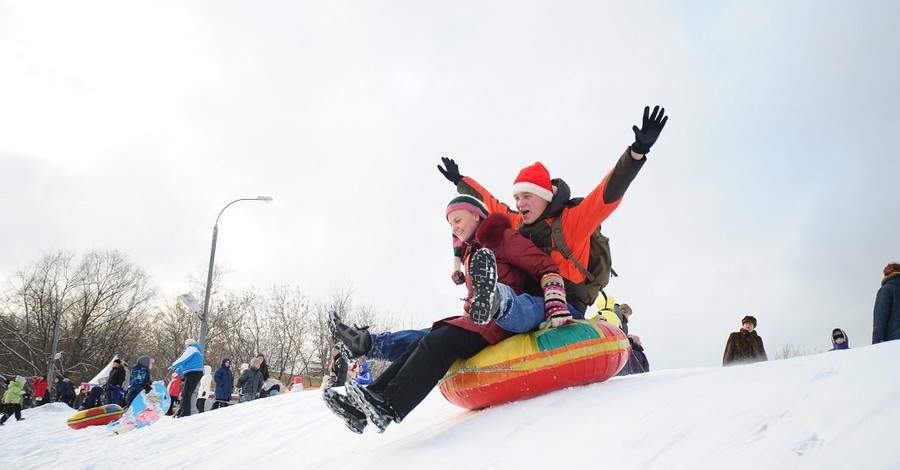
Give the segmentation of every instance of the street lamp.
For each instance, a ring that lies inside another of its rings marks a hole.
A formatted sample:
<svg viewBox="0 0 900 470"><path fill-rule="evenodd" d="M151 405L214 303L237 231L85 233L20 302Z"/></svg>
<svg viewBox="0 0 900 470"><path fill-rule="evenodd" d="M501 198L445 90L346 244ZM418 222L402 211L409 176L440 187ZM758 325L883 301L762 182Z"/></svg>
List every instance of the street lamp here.
<svg viewBox="0 0 900 470"><path fill-rule="evenodd" d="M234 200L225 206L220 212L217 217L213 232L210 258L203 311L201 319L201 324L200 335L198 340L202 349L205 350L205 343L208 330L208 317L211 288L214 267L214 263L219 219L224 211L231 205L240 201L258 201L271 202L274 198L267 196L259 196L255 198L242 198Z"/></svg>

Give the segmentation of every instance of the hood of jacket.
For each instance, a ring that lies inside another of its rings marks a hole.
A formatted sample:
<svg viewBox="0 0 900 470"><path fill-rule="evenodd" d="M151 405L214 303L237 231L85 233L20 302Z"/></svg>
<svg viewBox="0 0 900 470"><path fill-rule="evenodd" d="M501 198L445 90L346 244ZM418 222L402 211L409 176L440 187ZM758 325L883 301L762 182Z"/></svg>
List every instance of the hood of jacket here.
<svg viewBox="0 0 900 470"><path fill-rule="evenodd" d="M149 369L150 363L152 362L152 358L149 356L140 356L137 361L137 365L139 365L146 369Z"/></svg>
<svg viewBox="0 0 900 470"><path fill-rule="evenodd" d="M833 347L832 350L836 350L849 349L849 337L844 330L839 328L835 328L832 333L832 343ZM837 343L834 338L836 333L840 333L844 337L844 341L841 345Z"/></svg>

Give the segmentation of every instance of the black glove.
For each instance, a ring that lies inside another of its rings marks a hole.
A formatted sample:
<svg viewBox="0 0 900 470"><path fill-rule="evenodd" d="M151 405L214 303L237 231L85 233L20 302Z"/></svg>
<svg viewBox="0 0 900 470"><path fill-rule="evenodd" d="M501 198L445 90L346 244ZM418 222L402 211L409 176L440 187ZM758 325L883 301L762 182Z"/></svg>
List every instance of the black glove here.
<svg viewBox="0 0 900 470"><path fill-rule="evenodd" d="M453 159L442 157L441 159L443 163L446 167L446 170L439 165L437 167L438 169L444 176L446 178L456 186L463 177L459 172L458 166Z"/></svg>
<svg viewBox="0 0 900 470"><path fill-rule="evenodd" d="M145 392L150 393L152 389L152 388L153 387L148 384L144 384L142 387Z"/></svg>
<svg viewBox="0 0 900 470"><path fill-rule="evenodd" d="M655 143L667 121L668 116L665 116L665 108L660 109L659 106L655 106L652 115L650 115L649 106L644 108L642 127L633 126L633 130L635 134L635 142L631 145L631 150L638 154L645 154L649 153L651 147Z"/></svg>

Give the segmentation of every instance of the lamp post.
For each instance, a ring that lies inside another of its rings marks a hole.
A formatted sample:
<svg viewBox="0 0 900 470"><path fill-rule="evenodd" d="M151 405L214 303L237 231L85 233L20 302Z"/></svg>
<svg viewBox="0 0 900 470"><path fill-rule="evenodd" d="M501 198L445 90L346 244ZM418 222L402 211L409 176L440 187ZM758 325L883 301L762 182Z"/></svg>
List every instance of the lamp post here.
<svg viewBox="0 0 900 470"><path fill-rule="evenodd" d="M61 304L63 299L59 299L55 310L56 321L50 357L50 364L49 364L47 380L52 383L54 375L55 361L60 355L57 351L60 331L60 327L62 312Z"/></svg>
<svg viewBox="0 0 900 470"><path fill-rule="evenodd" d="M267 196L259 196L255 198L243 198L237 199L227 204L220 212L217 217L213 232L210 258L203 311L201 318L201 326L199 338L198 340L203 350L205 350L205 343L208 330L208 317L211 288L214 266L218 227L218 221L224 211L233 204L240 201L258 201L271 202L274 198Z"/></svg>

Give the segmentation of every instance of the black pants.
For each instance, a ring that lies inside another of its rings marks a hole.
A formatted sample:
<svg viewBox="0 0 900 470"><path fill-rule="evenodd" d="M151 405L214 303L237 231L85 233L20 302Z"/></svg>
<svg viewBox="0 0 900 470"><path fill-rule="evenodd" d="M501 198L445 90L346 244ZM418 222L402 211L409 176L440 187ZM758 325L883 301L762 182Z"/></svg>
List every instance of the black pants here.
<svg viewBox="0 0 900 470"><path fill-rule="evenodd" d="M178 412L178 416L185 417L191 415L191 397L203 375L203 371L194 371L184 374L181 392L181 405Z"/></svg>
<svg viewBox="0 0 900 470"><path fill-rule="evenodd" d="M211 409L214 410L220 408L229 406L229 403L225 401L221 400L216 400L213 404Z"/></svg>
<svg viewBox="0 0 900 470"><path fill-rule="evenodd" d="M401 357L390 365L368 388L381 393L389 405L401 419L416 407L430 392L444 376L455 361L460 358L469 358L488 346L488 342L479 334L451 325L444 325L432 331L409 346Z"/></svg>
<svg viewBox="0 0 900 470"><path fill-rule="evenodd" d="M107 404L117 404L121 406L123 404L124 392L121 387L119 387L112 385L108 385L107 394L106 398Z"/></svg>
<svg viewBox="0 0 900 470"><path fill-rule="evenodd" d="M17 420L22 420L21 411L21 405L17 403L14 404L5 404L3 410L2 418L0 418L0 423L5 423L11 415L15 415Z"/></svg>

